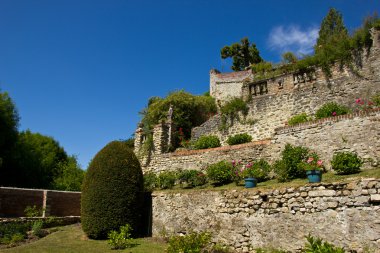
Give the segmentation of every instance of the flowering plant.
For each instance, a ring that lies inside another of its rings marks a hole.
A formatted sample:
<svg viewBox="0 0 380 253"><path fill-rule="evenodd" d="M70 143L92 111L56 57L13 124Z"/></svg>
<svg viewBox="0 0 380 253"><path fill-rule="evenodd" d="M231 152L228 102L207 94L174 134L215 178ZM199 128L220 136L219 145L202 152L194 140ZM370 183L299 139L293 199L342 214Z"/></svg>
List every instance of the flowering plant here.
<svg viewBox="0 0 380 253"><path fill-rule="evenodd" d="M303 166L305 170L324 170L323 161L318 158L318 155L314 154L313 154L306 160L308 161L304 162L304 166Z"/></svg>
<svg viewBox="0 0 380 253"><path fill-rule="evenodd" d="M244 178L250 178L254 177L255 170L252 162L250 162L246 164L243 168L243 169L242 173Z"/></svg>
<svg viewBox="0 0 380 253"><path fill-rule="evenodd" d="M368 100L367 102L365 99L357 98L355 101L356 110L359 111L363 110L372 109L375 105L372 101Z"/></svg>
<svg viewBox="0 0 380 253"><path fill-rule="evenodd" d="M231 162L232 166L232 176L233 180L237 186L239 184L243 177L242 176L243 169L242 165L241 167L242 163L241 161L236 161L234 160Z"/></svg>

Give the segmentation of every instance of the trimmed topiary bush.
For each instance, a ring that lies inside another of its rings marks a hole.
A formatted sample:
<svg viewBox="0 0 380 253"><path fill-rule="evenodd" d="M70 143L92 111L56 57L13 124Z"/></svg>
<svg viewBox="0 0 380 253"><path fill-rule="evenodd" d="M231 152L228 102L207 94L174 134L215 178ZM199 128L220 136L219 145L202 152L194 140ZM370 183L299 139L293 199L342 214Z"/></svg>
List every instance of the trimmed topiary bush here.
<svg viewBox="0 0 380 253"><path fill-rule="evenodd" d="M339 152L334 154L332 161L331 160L332 169L338 173L336 174L343 174L341 175L348 174L352 174L360 172L360 167L362 166L363 162L361 158L355 153L349 152Z"/></svg>
<svg viewBox="0 0 380 253"><path fill-rule="evenodd" d="M125 142L117 141L113 141L98 152L91 162L86 173L82 188L81 203L81 217L82 227L84 231L90 238L97 239L105 239L110 231L117 230L122 226L129 223L134 231L133 235L137 235L140 230L140 215L142 206L143 198L142 192L143 188L143 177L141 168L138 160L133 152Z"/></svg>
<svg viewBox="0 0 380 253"><path fill-rule="evenodd" d="M202 136L194 143L193 148L196 149L203 149L219 147L221 146L219 139L217 136L213 136L211 135L209 136Z"/></svg>
<svg viewBox="0 0 380 253"><path fill-rule="evenodd" d="M323 105L323 106L316 111L315 118L318 119L326 118L336 116L342 115L350 113L350 109L348 107L341 105L340 105L335 102L330 102Z"/></svg>
<svg viewBox="0 0 380 253"><path fill-rule="evenodd" d="M252 137L248 134L246 133L242 133L244 134L237 134L233 136L231 136L227 139L227 143L230 145L235 145L240 144L247 143L252 141Z"/></svg>
<svg viewBox="0 0 380 253"><path fill-rule="evenodd" d="M232 163L225 161L220 161L220 162L210 165L207 169L207 177L211 180L214 185L220 185L227 184L232 182L232 175L233 167Z"/></svg>

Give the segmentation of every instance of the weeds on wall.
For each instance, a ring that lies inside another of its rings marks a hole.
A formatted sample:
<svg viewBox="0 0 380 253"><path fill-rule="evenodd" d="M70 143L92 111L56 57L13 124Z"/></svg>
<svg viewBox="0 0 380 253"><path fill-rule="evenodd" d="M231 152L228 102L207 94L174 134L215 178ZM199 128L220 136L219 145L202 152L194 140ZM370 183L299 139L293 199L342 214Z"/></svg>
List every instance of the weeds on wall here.
<svg viewBox="0 0 380 253"><path fill-rule="evenodd" d="M221 116L221 125L219 126L219 130L224 131L226 130L233 125L234 120L239 120L237 121L242 122L242 119L240 119L239 113L241 113L245 119L248 114L249 108L247 104L243 99L239 98L232 98L222 106L221 106L220 110Z"/></svg>

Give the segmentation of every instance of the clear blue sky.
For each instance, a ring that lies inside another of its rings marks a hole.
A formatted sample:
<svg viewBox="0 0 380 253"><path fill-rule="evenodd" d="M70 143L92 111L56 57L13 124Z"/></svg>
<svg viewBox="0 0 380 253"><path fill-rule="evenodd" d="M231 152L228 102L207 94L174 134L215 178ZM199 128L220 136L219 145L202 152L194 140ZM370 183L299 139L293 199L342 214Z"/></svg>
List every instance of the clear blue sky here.
<svg viewBox="0 0 380 253"><path fill-rule="evenodd" d="M380 0L339 0L334 1L308 0L275 1L223 0L182 0L32 0L0 0L0 90L9 92L17 107L21 118L19 130L25 129L51 136L59 142L69 154L76 154L84 170L89 162L102 147L112 140L127 139L133 134L140 117L138 112L145 107L149 96L164 96L170 91L182 89L198 95L209 89L209 69L214 68L229 72L229 62L220 60L220 49L246 36L256 44L265 60L278 62L282 52L291 49L301 54L310 53L321 21L331 7L337 8L343 15L346 26L351 30L359 26L364 17L380 9Z"/></svg>

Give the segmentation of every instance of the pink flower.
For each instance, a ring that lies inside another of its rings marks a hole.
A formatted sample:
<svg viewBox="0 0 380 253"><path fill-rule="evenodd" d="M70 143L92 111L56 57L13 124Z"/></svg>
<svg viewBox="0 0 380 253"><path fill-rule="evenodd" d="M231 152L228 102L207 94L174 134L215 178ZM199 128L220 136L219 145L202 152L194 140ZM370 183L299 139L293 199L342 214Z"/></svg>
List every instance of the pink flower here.
<svg viewBox="0 0 380 253"><path fill-rule="evenodd" d="M355 100L355 103L358 104L361 102L361 99L359 98Z"/></svg>
<svg viewBox="0 0 380 253"><path fill-rule="evenodd" d="M246 166L246 168L248 168L252 167L252 164L250 163L249 162Z"/></svg>
<svg viewBox="0 0 380 253"><path fill-rule="evenodd" d="M336 116L337 114L338 113L334 112L333 111L332 116Z"/></svg>
<svg viewBox="0 0 380 253"><path fill-rule="evenodd" d="M307 161L307 163L311 163L314 159L313 157L309 157Z"/></svg>
<svg viewBox="0 0 380 253"><path fill-rule="evenodd" d="M232 162L233 167L234 165L235 167L236 162L234 159Z"/></svg>
<svg viewBox="0 0 380 253"><path fill-rule="evenodd" d="M318 166L322 166L323 162L322 160L318 160L317 163Z"/></svg>

